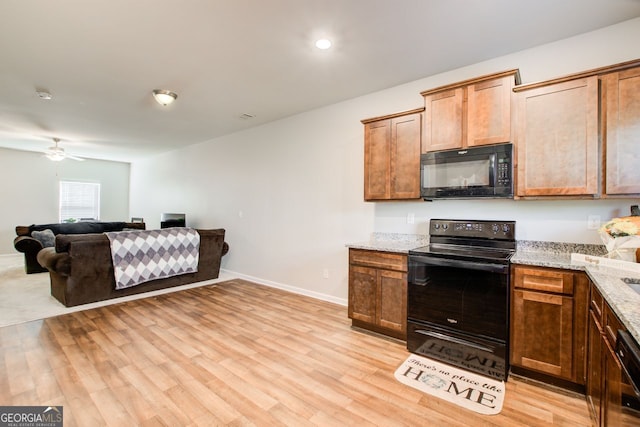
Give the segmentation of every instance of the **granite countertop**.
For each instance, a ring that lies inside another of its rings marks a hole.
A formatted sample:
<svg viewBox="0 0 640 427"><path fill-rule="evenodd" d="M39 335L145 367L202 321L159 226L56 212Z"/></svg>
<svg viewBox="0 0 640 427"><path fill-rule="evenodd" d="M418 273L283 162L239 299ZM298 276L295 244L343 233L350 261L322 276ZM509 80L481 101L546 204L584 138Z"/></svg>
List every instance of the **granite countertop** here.
<svg viewBox="0 0 640 427"><path fill-rule="evenodd" d="M640 343L640 295L623 282L622 278L632 278L640 280L640 269L633 271L585 264L572 260L571 254L576 253L600 257L606 254L604 246L598 245L528 241L517 241L517 250L511 260L511 264L516 264L585 271L605 299L636 341ZM427 245L429 241L428 236L424 235L398 234L394 233L372 233L371 238L367 241L357 243L347 244L346 247L361 249L401 253L407 253L412 249Z"/></svg>
<svg viewBox="0 0 640 427"><path fill-rule="evenodd" d="M404 234L390 233L376 233L371 234L370 240L360 242L347 244L346 246L350 248L380 251L386 252L407 253L409 250L420 247L425 246L429 243L429 239L427 235Z"/></svg>

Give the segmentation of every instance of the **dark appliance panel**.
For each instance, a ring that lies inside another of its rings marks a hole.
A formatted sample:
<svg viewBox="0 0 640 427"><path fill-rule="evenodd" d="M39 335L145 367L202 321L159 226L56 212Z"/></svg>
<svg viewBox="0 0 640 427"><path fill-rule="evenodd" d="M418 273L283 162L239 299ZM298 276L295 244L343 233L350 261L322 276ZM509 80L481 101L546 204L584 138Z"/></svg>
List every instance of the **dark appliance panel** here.
<svg viewBox="0 0 640 427"><path fill-rule="evenodd" d="M640 426L640 348L631 335L627 332L619 330L617 334L617 339L615 352L622 369L619 400L620 408L610 408L608 412L613 413L612 420L606 420L618 422L622 426Z"/></svg>
<svg viewBox="0 0 640 427"><path fill-rule="evenodd" d="M495 264L477 263L438 258L410 257L408 288L408 319L424 321L463 332L506 340L508 332L507 324L508 300L508 264Z"/></svg>
<svg viewBox="0 0 640 427"><path fill-rule="evenodd" d="M491 198L513 198L513 151L511 143L486 146L470 147L462 150L458 149L430 152L421 155L421 196L426 200L442 199Z"/></svg>
<svg viewBox="0 0 640 427"><path fill-rule="evenodd" d="M420 354L494 378L507 380L509 371L509 300L510 260L516 248L514 221L452 220L432 219L430 223L430 245L409 251L408 265L407 320L407 350Z"/></svg>

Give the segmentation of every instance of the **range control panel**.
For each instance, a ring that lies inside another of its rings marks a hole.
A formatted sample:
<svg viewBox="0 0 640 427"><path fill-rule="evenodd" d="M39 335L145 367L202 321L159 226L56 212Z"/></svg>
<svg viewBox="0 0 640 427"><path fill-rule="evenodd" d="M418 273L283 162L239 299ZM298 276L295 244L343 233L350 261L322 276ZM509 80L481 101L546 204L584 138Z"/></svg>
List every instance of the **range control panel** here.
<svg viewBox="0 0 640 427"><path fill-rule="evenodd" d="M458 220L430 219L430 236L461 237L482 238L489 239L515 240L515 221L501 221L479 220Z"/></svg>

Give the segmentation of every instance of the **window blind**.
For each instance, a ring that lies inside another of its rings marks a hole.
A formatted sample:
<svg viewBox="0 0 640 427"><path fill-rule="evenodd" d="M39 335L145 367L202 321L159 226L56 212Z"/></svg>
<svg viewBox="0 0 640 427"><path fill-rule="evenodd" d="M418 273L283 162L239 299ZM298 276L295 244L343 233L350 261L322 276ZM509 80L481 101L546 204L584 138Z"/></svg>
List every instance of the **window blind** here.
<svg viewBox="0 0 640 427"><path fill-rule="evenodd" d="M69 181L60 181L60 205L59 214L61 222L73 219L77 221L84 220L99 220L100 216L100 183Z"/></svg>

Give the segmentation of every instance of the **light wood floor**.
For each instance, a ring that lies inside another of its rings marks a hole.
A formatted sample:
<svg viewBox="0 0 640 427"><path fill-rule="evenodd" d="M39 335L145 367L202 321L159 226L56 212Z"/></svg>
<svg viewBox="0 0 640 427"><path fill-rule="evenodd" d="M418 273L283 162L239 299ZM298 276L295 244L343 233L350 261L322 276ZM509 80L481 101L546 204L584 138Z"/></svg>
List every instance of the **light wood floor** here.
<svg viewBox="0 0 640 427"><path fill-rule="evenodd" d="M0 405L63 405L65 426L210 426L214 425L299 426L311 425L330 426L358 425L411 426L550 426L588 426L590 422L584 397L555 392L512 378L508 381L504 409L498 416L483 416L422 393L399 383L393 376L394 371L408 355L405 345L351 329L345 307L238 280L202 287L17 325L0 328Z"/></svg>

